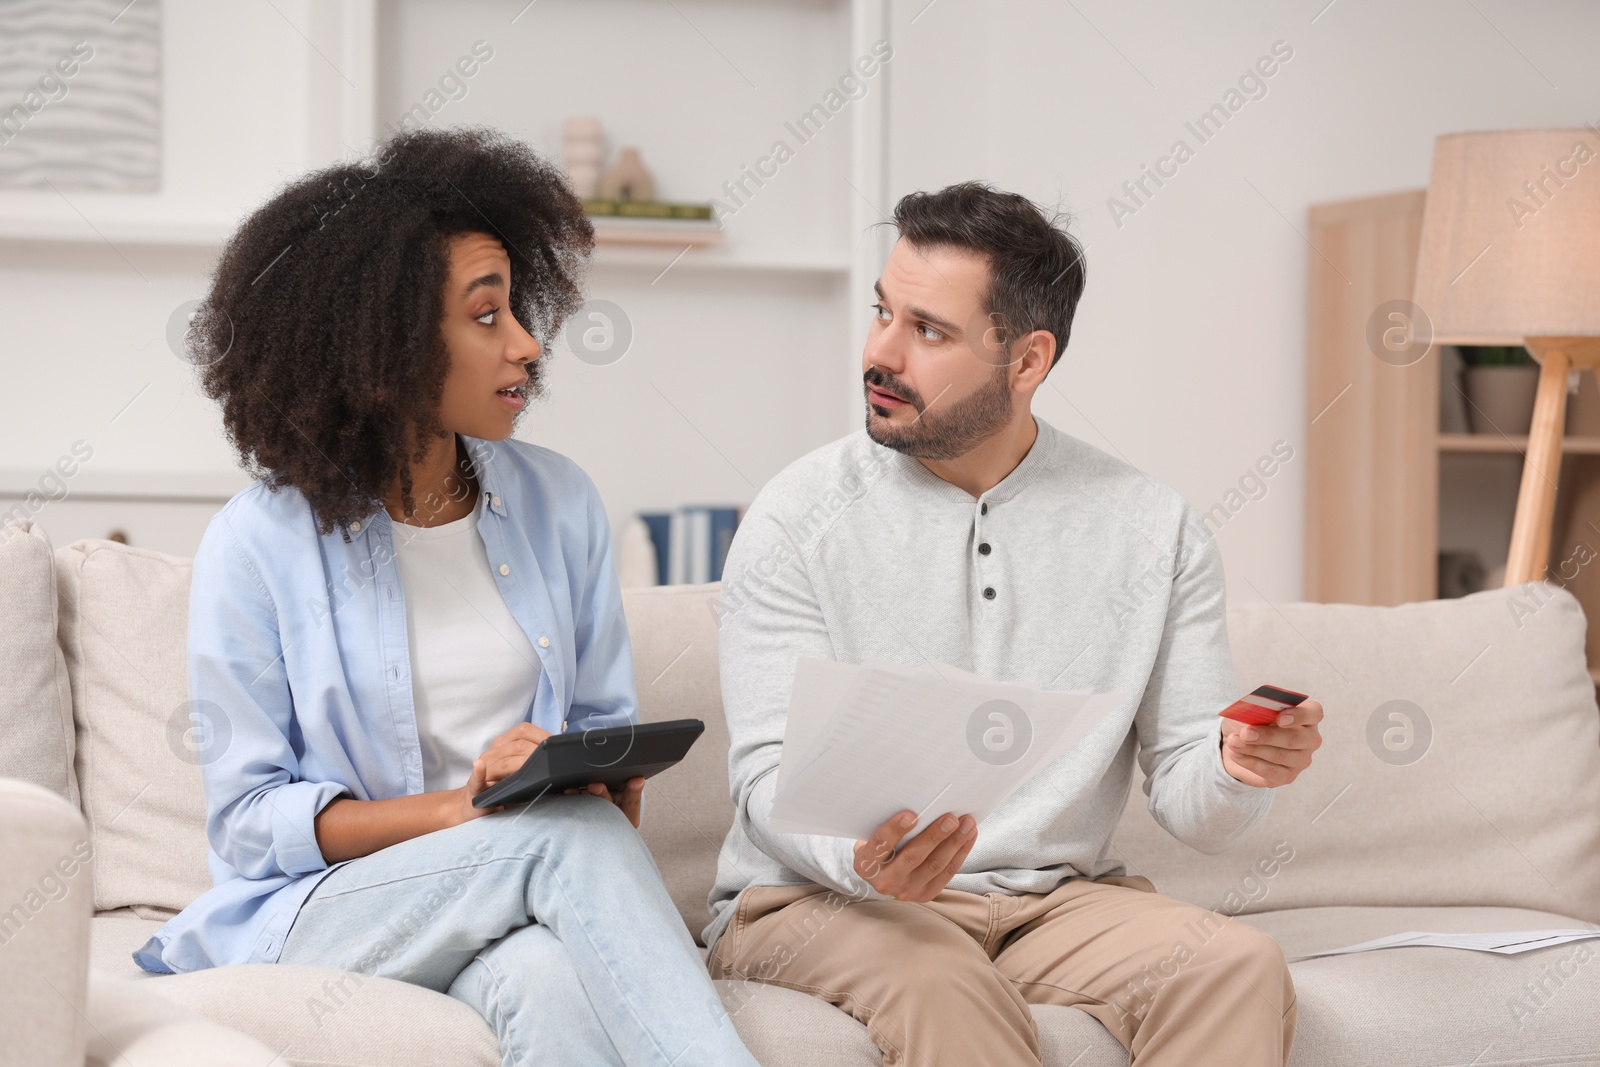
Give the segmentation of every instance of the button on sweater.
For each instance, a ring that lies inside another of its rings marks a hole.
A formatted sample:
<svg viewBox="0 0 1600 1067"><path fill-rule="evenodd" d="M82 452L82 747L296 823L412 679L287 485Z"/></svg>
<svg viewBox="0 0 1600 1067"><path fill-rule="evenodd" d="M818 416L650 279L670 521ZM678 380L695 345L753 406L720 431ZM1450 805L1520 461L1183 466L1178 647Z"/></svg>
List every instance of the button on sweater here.
<svg viewBox="0 0 1600 1067"><path fill-rule="evenodd" d="M1220 762L1221 710L1240 695L1226 630L1224 573L1219 548L1194 507L1175 490L1035 416L1038 436L1016 468L979 498L936 476L916 459L875 443L862 428L797 460L763 486L740 523L724 567L718 622L722 698L731 736L730 789L737 812L720 857L705 942L713 945L732 916L738 895L749 885L821 884L859 898L884 899L853 871L854 841L774 832L769 822L797 657L857 663L876 657L915 667L934 660L992 679L1048 689L1130 693L1121 706L1070 750L1026 781L979 825L977 842L949 888L969 892L1046 893L1070 878L1130 873L1110 841L1128 799L1135 758L1146 775L1145 792L1152 815L1174 836L1202 852L1217 853L1238 842L1267 814L1272 791L1233 779Z"/></svg>

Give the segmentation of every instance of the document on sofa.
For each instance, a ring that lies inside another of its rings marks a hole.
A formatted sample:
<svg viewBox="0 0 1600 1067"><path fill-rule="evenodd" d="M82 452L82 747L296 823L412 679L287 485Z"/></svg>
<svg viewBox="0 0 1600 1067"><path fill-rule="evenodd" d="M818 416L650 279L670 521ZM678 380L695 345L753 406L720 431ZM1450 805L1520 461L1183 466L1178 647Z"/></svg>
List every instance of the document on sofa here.
<svg viewBox="0 0 1600 1067"><path fill-rule="evenodd" d="M1444 947L1512 955L1580 940L1600 938L1600 929L1549 929L1539 930L1442 934L1410 931L1345 947L1291 957L1298 960L1396 947Z"/></svg>
<svg viewBox="0 0 1600 1067"><path fill-rule="evenodd" d="M914 669L878 659L855 665L802 657L797 659L771 822L776 831L863 839L896 812L909 809L919 813L912 837L944 813L969 814L981 821L1021 784L1064 753L1136 694L1041 690L1023 685L995 682L939 662Z"/></svg>

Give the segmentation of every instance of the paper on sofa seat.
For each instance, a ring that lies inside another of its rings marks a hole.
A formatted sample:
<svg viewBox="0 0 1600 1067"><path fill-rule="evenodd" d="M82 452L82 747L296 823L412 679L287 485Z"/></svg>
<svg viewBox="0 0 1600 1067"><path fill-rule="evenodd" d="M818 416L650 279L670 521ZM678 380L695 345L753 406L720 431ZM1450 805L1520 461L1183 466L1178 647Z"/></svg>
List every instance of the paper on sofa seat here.
<svg viewBox="0 0 1600 1067"><path fill-rule="evenodd" d="M1440 947L1492 952L1497 954L1512 955L1580 940L1600 938L1600 929L1550 929L1540 930L1501 932L1481 932L1446 934L1411 931L1336 949L1290 957L1297 960L1397 947Z"/></svg>
<svg viewBox="0 0 1600 1067"><path fill-rule="evenodd" d="M980 821L1020 786L1090 732L1134 694L1042 690L1022 685L989 681L950 665L931 663L915 669L875 659L858 665L802 657L797 659L771 822L777 831L863 839L897 811L911 809L920 815L911 837L944 813L971 814Z"/></svg>

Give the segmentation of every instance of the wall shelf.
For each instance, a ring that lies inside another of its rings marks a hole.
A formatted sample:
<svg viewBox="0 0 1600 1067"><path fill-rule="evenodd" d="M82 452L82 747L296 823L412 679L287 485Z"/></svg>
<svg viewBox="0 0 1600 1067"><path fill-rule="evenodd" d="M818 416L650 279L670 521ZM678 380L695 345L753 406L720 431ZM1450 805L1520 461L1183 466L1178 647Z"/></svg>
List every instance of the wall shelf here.
<svg viewBox="0 0 1600 1067"><path fill-rule="evenodd" d="M1526 454L1528 435L1511 435L1468 433L1439 433L1437 440L1441 452ZM1587 455L1600 455L1600 436L1586 435L1569 435L1563 438L1562 454Z"/></svg>
<svg viewBox="0 0 1600 1067"><path fill-rule="evenodd" d="M596 268L635 268L660 271L669 268L673 271L746 271L827 274L846 274L851 267L847 253L798 253L781 257L760 257L723 248L708 249L690 246L664 247L617 245L598 245L593 261Z"/></svg>
<svg viewBox="0 0 1600 1067"><path fill-rule="evenodd" d="M0 217L0 243L48 242L62 244L101 244L109 241L118 247L133 246L217 248L231 234L236 225L233 221L215 220L170 220L91 222L75 215L70 218L34 217Z"/></svg>
<svg viewBox="0 0 1600 1067"><path fill-rule="evenodd" d="M851 269L851 257L848 251L797 252L780 256L764 256L701 240L702 234L658 234L659 240L638 243L598 229L593 263L596 268L620 268L662 271L670 266L673 271L747 271L845 275ZM234 226L224 222L120 223L90 228L81 220L0 219L0 246L45 243L63 247L103 245L108 242L117 248L185 248L218 251Z"/></svg>
<svg viewBox="0 0 1600 1067"><path fill-rule="evenodd" d="M722 245L724 237L723 231L714 222L695 220L654 220L646 218L606 216L590 216L597 245L635 245L680 247L713 246Z"/></svg>

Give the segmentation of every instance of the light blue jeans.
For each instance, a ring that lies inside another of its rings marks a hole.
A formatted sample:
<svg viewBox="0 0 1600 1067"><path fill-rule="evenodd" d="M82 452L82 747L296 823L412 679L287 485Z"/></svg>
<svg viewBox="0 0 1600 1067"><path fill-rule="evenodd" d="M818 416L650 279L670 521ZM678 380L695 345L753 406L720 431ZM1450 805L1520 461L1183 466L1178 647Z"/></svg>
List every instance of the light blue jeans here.
<svg viewBox="0 0 1600 1067"><path fill-rule="evenodd" d="M551 796L414 838L353 860L327 875L303 903L281 950L279 962L342 969L411 982L458 998L478 1011L497 1032L504 1067L532 1065L732 1065L758 1067L742 1044L640 835L614 804L590 795Z"/></svg>

